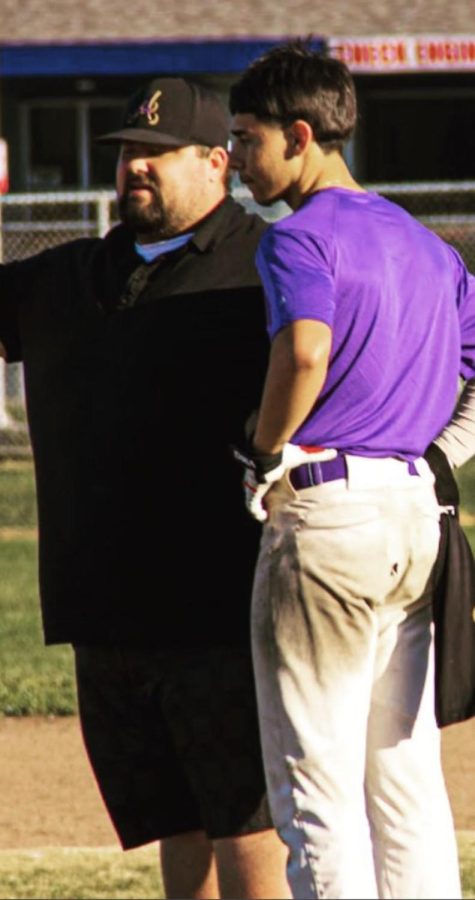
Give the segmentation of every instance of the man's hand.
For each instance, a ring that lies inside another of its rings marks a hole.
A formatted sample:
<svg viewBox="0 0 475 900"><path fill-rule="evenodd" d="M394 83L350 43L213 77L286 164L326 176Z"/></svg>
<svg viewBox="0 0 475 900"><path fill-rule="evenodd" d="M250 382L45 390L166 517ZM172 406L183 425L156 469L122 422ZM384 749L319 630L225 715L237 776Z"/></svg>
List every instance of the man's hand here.
<svg viewBox="0 0 475 900"><path fill-rule="evenodd" d="M286 471L306 463L319 462L335 458L337 454L337 450L318 447L307 447L290 443L285 443L282 450L273 454L263 454L251 448L243 450L234 446L233 451L234 458L245 467L243 482L245 494L245 505L249 512L257 521L264 522L268 516L263 501L266 494L272 485L282 477Z"/></svg>

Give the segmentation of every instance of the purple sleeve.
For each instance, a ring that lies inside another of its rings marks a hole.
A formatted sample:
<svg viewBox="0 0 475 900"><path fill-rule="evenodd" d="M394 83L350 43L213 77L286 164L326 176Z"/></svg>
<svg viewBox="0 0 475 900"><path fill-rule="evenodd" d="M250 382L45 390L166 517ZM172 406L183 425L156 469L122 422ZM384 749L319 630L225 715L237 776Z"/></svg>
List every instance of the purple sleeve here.
<svg viewBox="0 0 475 900"><path fill-rule="evenodd" d="M459 287L457 300L461 337L461 356L460 375L467 380L475 377L475 276L468 272L460 256L454 251L459 267Z"/></svg>
<svg viewBox="0 0 475 900"><path fill-rule="evenodd" d="M257 252L256 263L264 288L266 300L268 332L271 338L284 327L294 321L302 319L314 319L332 326L334 315L334 279L329 248L321 238L299 231L287 231L271 227L262 238Z"/></svg>

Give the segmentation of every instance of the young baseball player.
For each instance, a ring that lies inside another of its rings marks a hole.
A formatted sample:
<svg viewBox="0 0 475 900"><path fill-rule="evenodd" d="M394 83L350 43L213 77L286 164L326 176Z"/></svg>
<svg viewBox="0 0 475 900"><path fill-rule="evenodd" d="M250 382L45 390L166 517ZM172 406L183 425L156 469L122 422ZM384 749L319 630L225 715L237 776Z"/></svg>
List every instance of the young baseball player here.
<svg viewBox="0 0 475 900"><path fill-rule="evenodd" d="M270 227L261 240L256 261L265 290L270 360L253 441L244 453L246 505L264 527L254 586L252 620L254 657L265 764L274 821L289 850L288 877L296 898L458 898L460 887L454 828L441 766L439 732L435 721L432 624L433 568L439 546L439 511L432 472L422 456L450 419L456 402L459 375L468 382L475 376L475 283L458 254L399 207L356 184L341 152L358 119L354 85L346 66L297 42L277 48L253 63L231 90L233 165L260 204L286 200L293 213ZM295 467L295 455L311 448L312 456Z"/></svg>

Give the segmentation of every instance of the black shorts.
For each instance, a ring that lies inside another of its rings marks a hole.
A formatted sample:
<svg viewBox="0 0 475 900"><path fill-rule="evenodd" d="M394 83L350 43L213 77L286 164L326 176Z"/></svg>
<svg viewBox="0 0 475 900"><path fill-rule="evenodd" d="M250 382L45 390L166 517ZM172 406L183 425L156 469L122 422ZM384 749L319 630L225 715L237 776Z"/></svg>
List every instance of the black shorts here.
<svg viewBox="0 0 475 900"><path fill-rule="evenodd" d="M273 827L267 801L259 737L252 665L249 652L230 648L182 652L119 648L75 647L80 718L86 748L103 798L124 849L129 849L143 844L189 831L202 830L212 839L243 835Z"/></svg>

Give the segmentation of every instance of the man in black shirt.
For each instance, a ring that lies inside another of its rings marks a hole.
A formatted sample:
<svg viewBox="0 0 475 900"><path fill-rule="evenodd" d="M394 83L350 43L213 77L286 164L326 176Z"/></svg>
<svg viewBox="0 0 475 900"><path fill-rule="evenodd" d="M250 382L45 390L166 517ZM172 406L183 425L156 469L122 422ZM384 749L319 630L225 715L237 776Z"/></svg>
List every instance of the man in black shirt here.
<svg viewBox="0 0 475 900"><path fill-rule="evenodd" d="M40 590L46 644L70 642L75 650L80 715L86 746L105 802L125 849L159 839L166 895L185 897L287 897L282 846L271 828L261 761L249 645L249 602L260 528L242 508L240 474L231 457L229 445L240 442L242 425L259 403L267 353L263 305L253 257L264 224L235 203L227 193L227 119L215 96L182 79L156 79L130 100L123 129L103 139L120 145L116 184L122 223L103 239L76 240L0 269L0 337L7 360L24 362L28 417L35 462L39 520Z"/></svg>

